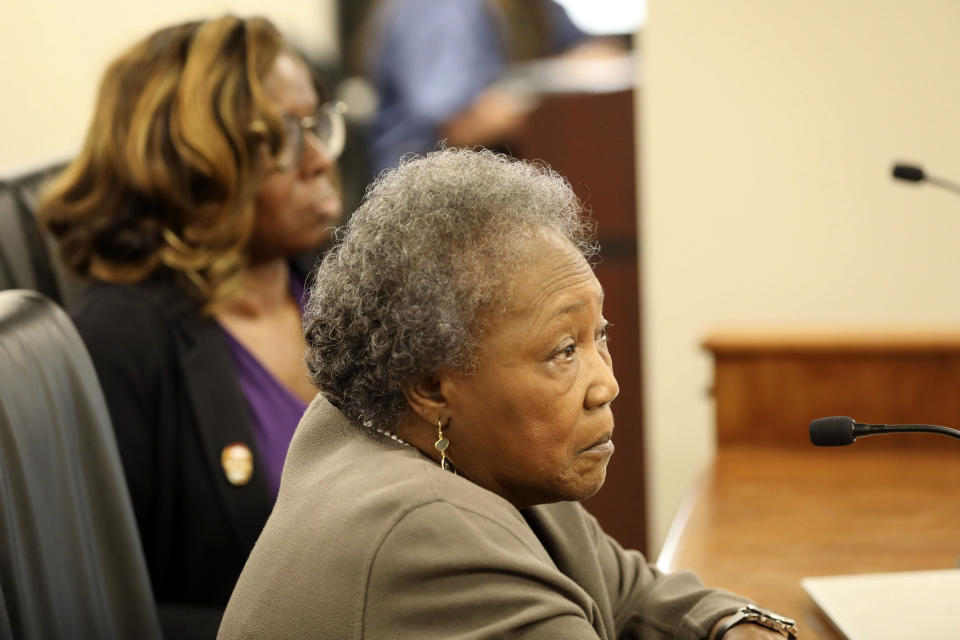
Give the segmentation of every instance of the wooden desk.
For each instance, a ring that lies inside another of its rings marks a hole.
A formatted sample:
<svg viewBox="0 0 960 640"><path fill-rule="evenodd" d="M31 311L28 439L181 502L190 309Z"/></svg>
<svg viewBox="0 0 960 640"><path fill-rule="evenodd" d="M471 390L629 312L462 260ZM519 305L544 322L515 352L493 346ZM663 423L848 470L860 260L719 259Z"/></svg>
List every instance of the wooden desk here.
<svg viewBox="0 0 960 640"><path fill-rule="evenodd" d="M693 569L708 585L723 587L755 599L758 603L797 619L803 639L835 640L840 638L801 588L800 579L806 576L953 568L960 565L960 442L931 434L941 445L940 449L862 449L858 443L848 447L789 449L735 444L722 448L700 484L687 498L674 521L657 563L662 570Z"/></svg>

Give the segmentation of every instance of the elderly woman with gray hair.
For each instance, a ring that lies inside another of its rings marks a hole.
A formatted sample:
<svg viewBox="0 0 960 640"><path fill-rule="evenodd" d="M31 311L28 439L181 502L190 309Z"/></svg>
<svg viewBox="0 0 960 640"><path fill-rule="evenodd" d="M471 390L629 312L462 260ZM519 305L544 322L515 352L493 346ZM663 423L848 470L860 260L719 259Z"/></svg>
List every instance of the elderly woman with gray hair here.
<svg viewBox="0 0 960 640"><path fill-rule="evenodd" d="M706 588L692 573L661 574L637 552L622 549L578 503L601 488L613 449L611 404L619 392L607 346L602 290L587 260L596 250L577 199L564 179L547 169L486 152L447 149L407 162L378 179L319 269L305 318L308 366L320 391L300 423L288 454L277 504L243 571L221 625L219 638L584 638L780 638L793 633L792 623L727 592Z"/></svg>

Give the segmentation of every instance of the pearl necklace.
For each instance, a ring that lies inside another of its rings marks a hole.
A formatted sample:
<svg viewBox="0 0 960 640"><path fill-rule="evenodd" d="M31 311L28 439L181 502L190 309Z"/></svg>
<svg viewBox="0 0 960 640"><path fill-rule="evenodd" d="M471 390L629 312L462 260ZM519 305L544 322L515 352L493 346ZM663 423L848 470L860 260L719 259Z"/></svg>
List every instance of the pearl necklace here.
<svg viewBox="0 0 960 640"><path fill-rule="evenodd" d="M378 433L384 436L389 438L398 443L405 446L413 446L395 434L393 432L376 427L369 427Z"/></svg>

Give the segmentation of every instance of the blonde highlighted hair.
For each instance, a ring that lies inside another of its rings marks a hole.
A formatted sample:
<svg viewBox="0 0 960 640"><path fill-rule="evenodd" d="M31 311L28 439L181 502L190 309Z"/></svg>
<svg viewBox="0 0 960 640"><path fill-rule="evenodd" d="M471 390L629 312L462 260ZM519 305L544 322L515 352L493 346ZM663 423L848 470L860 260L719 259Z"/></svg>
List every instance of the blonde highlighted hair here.
<svg viewBox="0 0 960 640"><path fill-rule="evenodd" d="M254 220L254 195L263 162L262 143L275 155L282 141L282 122L263 92L262 82L280 53L292 53L275 27L267 19L226 16L214 20L186 23L159 30L123 53L108 67L102 80L93 119L81 153L46 190L39 211L40 219L58 239L64 263L79 275L119 282L139 282L165 269L177 275L180 285L200 301L209 304L229 294L241 271ZM267 124L253 133L250 124L256 120Z"/></svg>

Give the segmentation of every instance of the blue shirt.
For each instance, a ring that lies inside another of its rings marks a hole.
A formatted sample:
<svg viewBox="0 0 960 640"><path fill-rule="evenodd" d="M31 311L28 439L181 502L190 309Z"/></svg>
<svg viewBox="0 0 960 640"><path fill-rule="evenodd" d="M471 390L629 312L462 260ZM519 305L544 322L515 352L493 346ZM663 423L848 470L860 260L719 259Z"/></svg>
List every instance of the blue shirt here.
<svg viewBox="0 0 960 640"><path fill-rule="evenodd" d="M506 46L500 21L504 18L494 13L491 3L480 0L386 0L380 10L377 27L379 37L375 45L371 75L379 97L379 107L371 128L370 153L372 167L376 173L395 166L406 152L424 153L436 148L440 127L450 118L470 105L481 92L501 77L507 64ZM586 36L572 24L562 8L551 1L551 49L559 53Z"/></svg>

